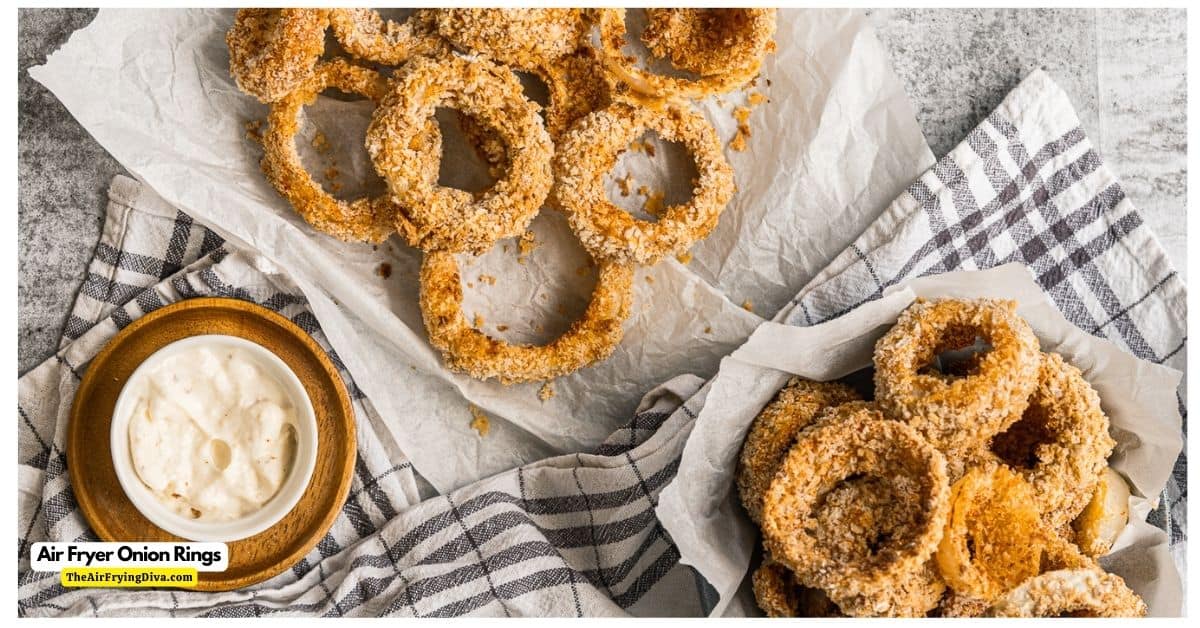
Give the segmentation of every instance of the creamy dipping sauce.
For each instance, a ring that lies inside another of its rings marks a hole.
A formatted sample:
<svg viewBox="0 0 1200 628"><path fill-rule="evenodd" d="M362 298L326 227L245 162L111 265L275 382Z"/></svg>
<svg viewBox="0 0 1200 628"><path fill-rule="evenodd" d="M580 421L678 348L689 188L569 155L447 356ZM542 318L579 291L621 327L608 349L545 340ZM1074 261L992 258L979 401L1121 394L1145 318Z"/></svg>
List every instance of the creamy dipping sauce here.
<svg viewBox="0 0 1200 628"><path fill-rule="evenodd" d="M296 454L298 413L295 400L256 354L236 346L196 345L169 357L129 383L132 409L128 427L130 454L136 474L162 505L184 518L208 521L225 521L239 518L258 510L277 493L289 474Z"/></svg>

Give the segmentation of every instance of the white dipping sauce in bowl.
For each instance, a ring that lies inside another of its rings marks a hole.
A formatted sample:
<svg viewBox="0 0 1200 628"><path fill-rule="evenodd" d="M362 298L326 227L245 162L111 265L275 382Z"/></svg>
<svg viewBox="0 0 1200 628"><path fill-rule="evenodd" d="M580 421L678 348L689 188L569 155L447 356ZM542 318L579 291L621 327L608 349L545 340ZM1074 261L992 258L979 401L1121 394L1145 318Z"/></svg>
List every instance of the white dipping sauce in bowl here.
<svg viewBox="0 0 1200 628"><path fill-rule="evenodd" d="M312 405L302 384L282 360L260 345L233 336L207 335L175 341L152 355L132 374L122 390L114 411L112 440L114 465L123 488L139 511L164 530L194 540L233 540L250 536L274 524L291 510L304 492L316 462L316 424Z"/></svg>

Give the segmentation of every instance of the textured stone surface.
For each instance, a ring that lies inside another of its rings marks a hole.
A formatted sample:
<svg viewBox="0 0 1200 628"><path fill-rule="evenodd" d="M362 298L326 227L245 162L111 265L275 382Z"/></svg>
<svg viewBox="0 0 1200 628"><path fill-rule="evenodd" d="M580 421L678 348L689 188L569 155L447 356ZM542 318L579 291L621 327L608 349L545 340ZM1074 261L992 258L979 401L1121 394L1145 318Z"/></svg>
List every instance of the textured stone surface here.
<svg viewBox="0 0 1200 628"><path fill-rule="evenodd" d="M868 12L916 106L918 119L936 156L948 152L1030 71L1043 66L1071 96L1086 130L1164 245L1182 273L1185 260L1186 154L1186 20L1182 9L1096 10L1084 9L1003 10L882 9ZM95 10L20 10L18 31L19 147L19 373L27 370L51 354L99 233L108 181L123 169L78 125L53 96L27 76L26 69L63 44L72 31L89 23Z"/></svg>

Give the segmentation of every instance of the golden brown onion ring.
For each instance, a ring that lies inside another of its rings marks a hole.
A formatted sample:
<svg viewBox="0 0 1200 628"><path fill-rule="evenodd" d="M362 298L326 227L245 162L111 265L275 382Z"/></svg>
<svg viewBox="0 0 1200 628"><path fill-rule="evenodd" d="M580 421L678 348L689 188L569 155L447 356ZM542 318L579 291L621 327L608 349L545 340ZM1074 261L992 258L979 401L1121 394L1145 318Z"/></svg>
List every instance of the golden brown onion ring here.
<svg viewBox="0 0 1200 628"><path fill-rule="evenodd" d="M311 76L301 85L271 106L267 129L263 136L264 156L260 165L268 180L308 223L318 230L342 240L376 242L383 240L398 229L404 234L410 234L412 229L388 195L372 198L361 198L348 202L337 199L324 190L305 169L298 154L295 140L302 108L313 102L322 91L330 88L362 96L378 103L387 89L385 82L376 72L338 59L319 65ZM441 152L441 136L436 124L425 124L423 130L412 139L423 151L437 153ZM426 165L417 175L425 181L437 180L436 163Z"/></svg>
<svg viewBox="0 0 1200 628"><path fill-rule="evenodd" d="M1044 518L1053 530L1063 529L1082 512L1097 484L1115 443L1108 432L1109 420L1102 410L1098 394L1084 378L1079 369L1065 362L1059 354L1049 353L1042 356L1035 389L1018 421L1002 433L992 438L991 451L1002 461L1022 474L1033 487Z"/></svg>
<svg viewBox="0 0 1200 628"><path fill-rule="evenodd" d="M1121 577L1094 569L1067 569L1048 572L1030 579L1006 594L989 612L992 617L1144 617L1147 611L1144 601L1126 585Z"/></svg>
<svg viewBox="0 0 1200 628"><path fill-rule="evenodd" d="M848 412L807 429L788 452L763 501L762 523L764 544L771 556L794 571L804 584L823 589L843 611L850 612L842 602L858 599L860 608L871 607L875 601L882 604L881 613L907 611L887 606L895 603L895 591L905 583L915 581L928 571L928 562L941 538L949 505L949 489L944 457L907 424L882 419L878 412L858 404L847 404L830 411L834 413ZM878 478L903 491L907 498L905 506L911 522L873 548L871 554L859 560L844 561L837 548L824 545L817 530L823 498L846 480L861 477ZM929 606L937 605L937 595Z"/></svg>
<svg viewBox="0 0 1200 628"><path fill-rule="evenodd" d="M646 8L648 23L640 38L655 56L668 58L675 68L706 76L740 72L748 65L760 66L764 56L774 49L773 37L776 26L776 10L760 8Z"/></svg>
<svg viewBox="0 0 1200 628"><path fill-rule="evenodd" d="M797 582L792 573L785 567L767 558L752 575L752 588L758 605L768 617L831 617L842 616L836 605L820 590L807 587Z"/></svg>
<svg viewBox="0 0 1200 628"><path fill-rule="evenodd" d="M1108 554L1111 550L1113 544L1128 523L1130 490L1124 479L1110 467L1105 467L1088 503L1072 524L1075 542L1085 555L1095 558Z"/></svg>
<svg viewBox="0 0 1200 628"><path fill-rule="evenodd" d="M528 9L463 8L437 10L435 19L437 31L457 48L468 53L482 55L522 70L533 71L580 48L584 43L589 26L582 9L562 8Z"/></svg>
<svg viewBox="0 0 1200 628"><path fill-rule="evenodd" d="M400 70L367 129L366 147L376 169L387 183L395 201L407 210L416 231L412 244L424 250L482 253L500 239L521 235L546 199L552 183L551 169L552 143L538 115L538 106L525 98L518 78L506 68L485 59L469 60L453 54L437 58L415 57ZM456 109L485 124L507 147L507 168L502 178L478 197L462 190L440 186L424 177L430 163L437 163L441 153L431 153L418 140L418 132L442 105Z"/></svg>
<svg viewBox="0 0 1200 628"><path fill-rule="evenodd" d="M233 24L226 36L230 57L230 72L241 90L267 104L282 98L297 88L312 75L325 46L325 32L329 19L328 10L291 8L279 9L245 8L238 10Z"/></svg>
<svg viewBox="0 0 1200 628"><path fill-rule="evenodd" d="M492 338L473 328L461 310L463 295L459 269L454 254L446 251L431 251L426 254L420 272L420 304L431 344L442 353L448 367L480 379L496 379L505 384L551 379L565 375L608 357L619 343L623 335L622 324L629 314L632 298L633 272L631 266L605 262L599 262L599 275L589 304L581 318L574 322L566 333L545 345L516 345Z"/></svg>
<svg viewBox="0 0 1200 628"><path fill-rule="evenodd" d="M742 503L753 522L759 523L763 497L779 468L781 460L795 441L799 432L810 425L823 409L860 398L849 386L833 382L817 382L794 377L753 420L741 451L737 472L736 483Z"/></svg>
<svg viewBox="0 0 1200 628"><path fill-rule="evenodd" d="M555 197L565 211L574 230L590 253L596 258L652 265L663 257L681 254L712 231L734 191L733 175L715 131L705 118L689 108L674 105L658 110L615 102L604 110L593 112L578 122L560 142L555 160ZM604 188L603 175L612 169L619 155L647 130L655 130L665 141L682 143L693 159L698 175L692 198L686 203L665 208L657 222L640 221L610 201Z"/></svg>
<svg viewBox="0 0 1200 628"><path fill-rule="evenodd" d="M448 51L449 45L435 33L431 10L418 10L406 20L398 22L384 19L377 10L369 8L339 8L330 10L330 21L335 37L346 51L357 58L376 63L391 65L399 65L418 55L432 55Z"/></svg>
<svg viewBox="0 0 1200 628"><path fill-rule="evenodd" d="M1016 302L993 300L918 300L902 313L894 327L877 342L875 350L876 400L887 415L912 425L926 438L950 457L976 449L1016 420L1036 386L1039 363L1038 341L1028 324L1016 314ZM966 377L950 378L921 372L940 352L967 347L975 343L977 335L992 346L979 359L975 372Z"/></svg>

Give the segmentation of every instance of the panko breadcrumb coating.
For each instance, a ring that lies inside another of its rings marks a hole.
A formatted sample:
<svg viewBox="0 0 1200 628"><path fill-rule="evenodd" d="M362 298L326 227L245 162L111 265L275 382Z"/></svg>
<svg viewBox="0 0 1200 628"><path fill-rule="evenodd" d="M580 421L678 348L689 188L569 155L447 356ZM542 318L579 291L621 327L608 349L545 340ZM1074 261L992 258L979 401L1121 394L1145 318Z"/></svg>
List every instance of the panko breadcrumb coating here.
<svg viewBox="0 0 1200 628"><path fill-rule="evenodd" d="M337 199L324 190L304 168L296 147L295 136L299 129L301 112L304 106L313 102L322 91L331 88L365 97L378 103L387 89L383 80L375 71L338 59L319 65L311 76L299 87L271 106L267 129L262 138L264 152L261 167L268 180L305 220L316 229L343 240L373 242L382 241L399 228L403 232L412 231L401 211L388 195L372 198L361 198L348 202ZM424 123L422 130L414 135L412 142L420 151L441 153L441 134L436 124ZM422 163L414 176L429 182L437 180L437 162Z"/></svg>
<svg viewBox="0 0 1200 628"><path fill-rule="evenodd" d="M752 65L757 69L765 55L774 51L773 37L776 27L776 10L759 8L646 8L648 22L641 39L655 56L667 58L675 68L707 76L739 71L745 66Z"/></svg>
<svg viewBox="0 0 1200 628"><path fill-rule="evenodd" d="M580 48L590 26L582 9L562 8L527 9L471 8L436 10L435 19L437 31L457 48L467 53L482 55L522 70L532 71Z"/></svg>
<svg viewBox="0 0 1200 628"><path fill-rule="evenodd" d="M1101 407L1099 396L1076 367L1065 362L1059 354L1047 353L1041 357L1036 387L1021 418L1006 431L992 439L991 449L1003 462L1022 474L1033 487L1044 517L1052 528L1061 529L1081 513L1091 496L1115 444L1108 431L1110 422Z"/></svg>
<svg viewBox="0 0 1200 628"><path fill-rule="evenodd" d="M629 266L608 262L600 264L597 281L591 300L582 317L574 322L566 333L544 345L516 345L492 338L473 328L461 310L463 295L458 265L454 254L446 251L427 252L420 273L420 304L430 343L442 353L447 367L482 380L495 379L505 384L552 379L575 371L609 356L623 337L622 324L628 316L632 300L633 269Z"/></svg>
<svg viewBox="0 0 1200 628"><path fill-rule="evenodd" d="M367 128L366 147L376 169L385 180L395 201L405 209L416 231L410 243L423 250L483 253L500 239L517 236L525 230L546 199L552 183L551 164L554 148L538 114L538 107L524 96L520 82L510 70L485 59L469 60L454 54L436 58L416 57L401 68ZM433 119L437 107L455 108L484 123L502 140L507 150L507 168L502 178L478 197L460 189L441 186L423 176L430 163L438 164L441 153L432 153L418 140L417 131Z"/></svg>
<svg viewBox="0 0 1200 628"><path fill-rule="evenodd" d="M403 21L385 20L377 10L369 8L339 8L330 10L330 22L338 42L348 53L362 60L389 65L400 65L416 55L434 55L448 51L449 44L436 34L432 10L418 10Z"/></svg>
<svg viewBox="0 0 1200 628"><path fill-rule="evenodd" d="M949 487L944 457L907 424L883 419L879 412L863 404L846 404L828 411L818 424L806 430L788 452L763 501L762 522L764 545L772 557L793 570L800 582L823 590L844 612L857 614L867 608L874 614L922 614L935 606L941 594L940 590L920 612L911 607L923 598L921 583L929 573L929 561L941 537L948 510ZM818 534L822 519L844 520L852 515L821 510L839 506L825 503L825 497L846 480L863 477L883 480L890 488L894 500L889 507L913 517L892 536L880 538L868 556L847 563L842 557L855 553L853 547L823 539Z"/></svg>
<svg viewBox="0 0 1200 628"><path fill-rule="evenodd" d="M770 617L834 617L843 615L822 591L805 586L796 581L793 575L787 568L767 558L755 571L752 576L752 587L757 604Z"/></svg>
<svg viewBox="0 0 1200 628"><path fill-rule="evenodd" d="M996 617L1144 617L1147 611L1144 601L1126 585L1123 579L1118 576L1095 569L1072 569L1052 571L1030 579L1011 591L989 611L989 615Z"/></svg>
<svg viewBox="0 0 1200 628"><path fill-rule="evenodd" d="M887 416L909 423L940 450L953 457L974 449L1013 423L1026 406L1027 400L1037 384L1037 373L1040 362L1038 341L1028 324L1016 314L1016 302L993 300L918 300L902 313L894 327L877 342L875 350L875 373L876 399ZM968 347L974 344L978 335L991 347L980 356L977 369L968 377L948 378L920 371L941 352Z"/></svg>
<svg viewBox="0 0 1200 628"><path fill-rule="evenodd" d="M277 101L292 92L311 76L325 46L325 31L329 21L329 10L290 8L280 9L244 8L238 10L233 25L226 36L230 57L230 73L241 90L265 103Z"/></svg>
<svg viewBox="0 0 1200 628"><path fill-rule="evenodd" d="M615 102L606 109L589 114L568 132L559 145L555 161L555 195L584 246L594 258L651 265L666 256L678 255L711 232L734 191L733 172L723 154L719 140L711 124L701 115L686 106L671 106L658 110ZM693 158L699 177L691 199L686 203L665 208L657 222L641 221L611 202L605 189L603 175L612 170L619 155L647 130L654 130L667 141L680 142Z"/></svg>
<svg viewBox="0 0 1200 628"><path fill-rule="evenodd" d="M799 431L810 425L819 413L827 408L858 399L858 394L847 386L837 383L816 382L799 378L792 378L770 403L757 415L751 425L740 454L736 482L742 504L753 521L759 523L763 496L779 468L783 457L794 442Z"/></svg>

